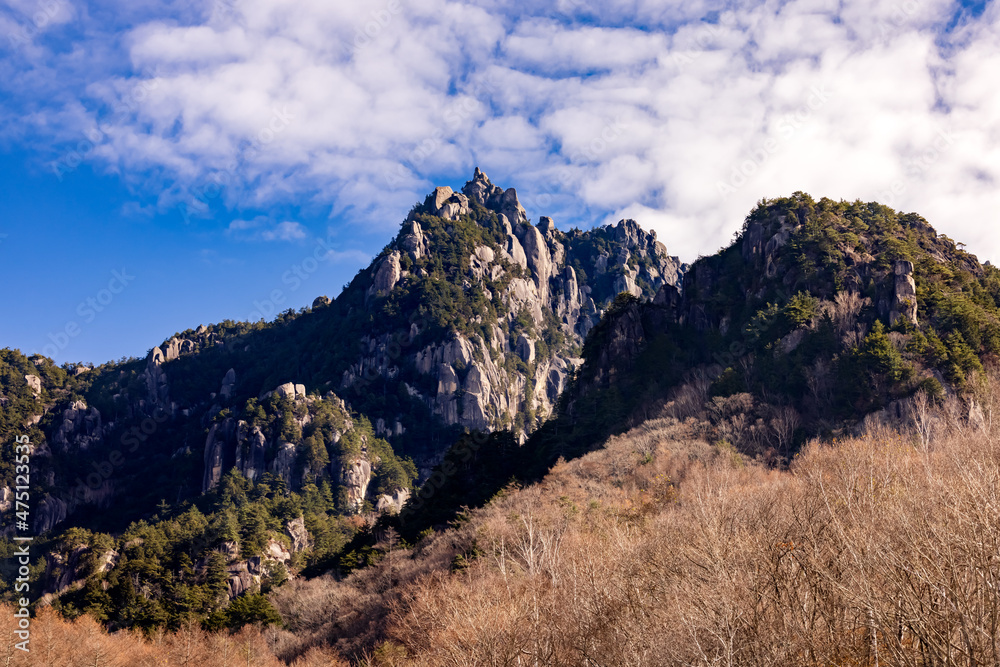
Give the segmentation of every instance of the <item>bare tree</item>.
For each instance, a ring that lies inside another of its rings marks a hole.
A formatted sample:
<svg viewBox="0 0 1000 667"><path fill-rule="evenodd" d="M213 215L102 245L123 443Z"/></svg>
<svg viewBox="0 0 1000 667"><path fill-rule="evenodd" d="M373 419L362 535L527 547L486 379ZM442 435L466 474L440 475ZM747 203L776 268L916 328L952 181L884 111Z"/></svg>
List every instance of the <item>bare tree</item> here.
<svg viewBox="0 0 1000 667"><path fill-rule="evenodd" d="M910 405L911 421L923 448L926 449L930 446L933 429L934 416L933 415L933 405L929 397L925 391L922 390L917 392L911 400Z"/></svg>
<svg viewBox="0 0 1000 667"><path fill-rule="evenodd" d="M771 426L777 437L779 446L779 452L785 455L789 454L794 440L794 436L801 423L801 419L797 411L793 408L787 406L776 409L771 420Z"/></svg>

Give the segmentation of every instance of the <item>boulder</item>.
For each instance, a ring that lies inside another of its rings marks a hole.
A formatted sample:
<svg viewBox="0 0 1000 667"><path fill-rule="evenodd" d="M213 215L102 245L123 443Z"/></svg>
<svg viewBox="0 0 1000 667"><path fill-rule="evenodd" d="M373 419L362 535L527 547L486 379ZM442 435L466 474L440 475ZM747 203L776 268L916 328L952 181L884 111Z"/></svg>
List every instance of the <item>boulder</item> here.
<svg viewBox="0 0 1000 667"><path fill-rule="evenodd" d="M454 193L451 187L445 186L437 187L432 194L432 211L435 216L441 209Z"/></svg>
<svg viewBox="0 0 1000 667"><path fill-rule="evenodd" d="M461 215L469 214L471 209L469 205L470 199L466 194L460 193L456 193L449 187L438 187L432 194L430 200L431 214L450 220L458 220Z"/></svg>
<svg viewBox="0 0 1000 667"><path fill-rule="evenodd" d="M778 344L778 349L784 354L790 354L798 348L805 339L807 332L805 329L796 329L781 339Z"/></svg>
<svg viewBox="0 0 1000 667"><path fill-rule="evenodd" d="M292 554L284 544L273 539L269 539L265 547L264 553L260 564L262 565L268 561L275 563L287 564L291 560Z"/></svg>
<svg viewBox="0 0 1000 667"><path fill-rule="evenodd" d="M489 264L493 262L495 258L495 252L489 247L484 245L480 245L475 248L474 256L481 262L485 264Z"/></svg>
<svg viewBox="0 0 1000 667"><path fill-rule="evenodd" d="M439 216L448 220L457 221L462 215L466 215L470 213L469 200L464 194L454 194L441 208L438 212Z"/></svg>
<svg viewBox="0 0 1000 667"><path fill-rule="evenodd" d="M276 393L279 397L286 397L291 399L295 399L298 393L298 388L302 388L301 396L305 394L304 385L297 385L291 382L286 382L270 391L265 392L259 396L259 400L265 400Z"/></svg>

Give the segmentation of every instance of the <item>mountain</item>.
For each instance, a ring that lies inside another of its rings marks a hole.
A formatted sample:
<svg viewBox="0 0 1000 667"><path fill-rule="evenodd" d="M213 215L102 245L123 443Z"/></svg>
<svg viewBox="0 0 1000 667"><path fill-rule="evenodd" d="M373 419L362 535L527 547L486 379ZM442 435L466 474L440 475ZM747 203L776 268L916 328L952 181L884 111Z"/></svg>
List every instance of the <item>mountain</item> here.
<svg viewBox="0 0 1000 667"><path fill-rule="evenodd" d="M615 296L623 290L650 299L663 284L678 285L685 267L668 255L665 247L630 219L612 227L562 232L545 216L534 227L528 221L513 189L503 191L478 170L460 193L440 187L409 214L399 235L334 303L346 340L359 340L361 353L343 361L339 390L368 415L384 420L386 430L398 432L415 404L428 408L436 423L480 431L511 429L522 439L551 413L568 377L579 363L578 355L585 337ZM427 441L426 430L407 442L406 450L432 456L439 448L410 443ZM404 400L374 398L380 389L384 396L405 392ZM367 311L367 319L358 317L359 311Z"/></svg>
<svg viewBox="0 0 1000 667"><path fill-rule="evenodd" d="M813 437L831 439L862 432L876 422L895 427L912 424L914 395L949 404L974 424L984 421L982 405L988 401L983 369L996 363L1000 348L1000 270L979 261L916 214L903 214L876 203L838 202L797 193L790 197L762 201L748 216L732 245L689 266L680 289L664 285L651 301L621 293L589 334L582 355L584 362L562 395L558 412L519 449L500 438L460 441L431 481L440 480L432 494L423 490L403 514L402 534L413 537L429 526L446 526L463 506L480 507L513 481L536 483L561 459L573 459L603 445L609 437L663 413L675 419L704 418L712 428L702 436L781 468Z"/></svg>
<svg viewBox="0 0 1000 667"><path fill-rule="evenodd" d="M300 614L281 592L289 577L308 600L311 576L327 571L359 581L385 575L376 565L406 545L438 544L419 568L430 577L462 570L482 552L472 537L432 538L467 520L469 509L496 504L519 488L544 488L551 470L601 448L629 429L645 434L639 457L652 461L662 438L698 440L714 460L751 461L780 470L810 441L919 424L922 439L931 438L927 405L945 406L951 423L977 427L990 423L990 389L983 379L1000 351L1000 271L980 262L921 218L873 203L817 201L802 193L758 204L731 245L686 267L632 220L587 231L559 231L548 217L530 225L513 189L503 191L478 170L461 192L439 187L407 215L396 238L333 301L320 296L309 310L284 312L271 323L224 322L177 333L142 358L75 370L11 350L0 351L4 440L26 432L38 448L32 460L35 527L41 534L32 574L35 589L70 618L86 611L112 628L175 628L191 617L214 629L275 619L267 592L286 616ZM373 648L402 592L389 585L355 617L372 632L346 620L330 637L357 636L344 653ZM3 452L4 512L11 508L12 446ZM617 458L608 463L616 480L635 466Z"/></svg>
<svg viewBox="0 0 1000 667"><path fill-rule="evenodd" d="M27 432L33 443L33 528L47 540L37 589L73 610L105 608L115 599L132 611L108 615L111 625L152 627L192 606L205 615L244 591L336 554L360 525L351 518L401 509L421 471L422 480L463 432L508 431L520 443L555 411L558 398L579 365L583 341L619 292L649 300L664 286L679 284L686 267L632 220L586 231L557 229L549 217L531 225L514 189L502 190L478 169L460 193L439 187L407 215L396 238L333 300L319 296L308 310L283 312L272 322L221 322L176 333L152 349L145 359L128 359L95 367L58 367L49 359L2 351L3 441ZM163 604L130 602L129 575L159 593ZM7 447L0 468L5 512L15 481L11 447ZM110 593L84 590L94 575L114 578ZM197 592L198 603L175 600L177 581ZM220 550L228 559L221 572L211 554ZM157 568L139 568L151 558L161 561ZM209 583L209 566L215 567L215 589ZM146 543L162 543L151 553Z"/></svg>
<svg viewBox="0 0 1000 667"><path fill-rule="evenodd" d="M645 354L666 361L656 347L663 321L676 328L671 335L686 373L700 365L712 379L709 395L718 399L745 393L798 410L809 427L799 436L862 420L874 411L898 408L898 403L920 389L935 397L975 391L985 363L1000 355L1000 271L971 255L916 214L901 214L877 203L816 201L801 192L791 197L761 202L746 220L734 243L719 253L696 261L684 277L682 294L671 293L647 304L634 302L601 326L613 331L632 329L621 351L609 345L589 356L605 358L584 368L582 377L598 380L612 369L631 367Z"/></svg>
<svg viewBox="0 0 1000 667"><path fill-rule="evenodd" d="M350 543L348 555L372 564L343 576L299 580L271 596L292 634L277 654L288 661L324 646L351 660L373 652L393 665L490 664L527 660L560 664L875 664L916 664L955 652L970 664L996 663L993 592L999 572L993 559L998 534L994 520L999 376L1000 271L979 261L915 214L903 214L874 203L840 202L799 194L762 202L750 213L732 246L692 264L679 291L664 286L651 301L621 293L586 339L583 365L565 390L556 414L519 446L509 436L466 437L454 447L399 516L388 517ZM318 599L338 600L336 609L316 610Z"/></svg>

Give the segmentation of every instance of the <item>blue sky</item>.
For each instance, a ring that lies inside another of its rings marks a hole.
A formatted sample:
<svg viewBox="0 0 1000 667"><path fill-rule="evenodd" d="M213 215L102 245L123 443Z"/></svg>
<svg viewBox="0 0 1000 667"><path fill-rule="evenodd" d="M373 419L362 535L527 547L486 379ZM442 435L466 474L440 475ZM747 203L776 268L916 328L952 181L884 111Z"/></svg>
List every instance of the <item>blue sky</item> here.
<svg viewBox="0 0 1000 667"><path fill-rule="evenodd" d="M220 319L270 318L272 309L305 307L319 294L332 296L389 241L409 208L437 184L460 186L478 165L500 185L517 188L530 217L552 215L560 227L589 226L633 216L687 261L724 246L757 200L804 190L818 197L876 200L922 215L984 259L999 260L1000 103L995 82L1000 69L1000 11L995 3L929 0L802 0L783 2L655 2L651 1L457 2L446 0L353 2L253 0L142 1L0 0L0 255L6 282L0 317L0 344L51 355L59 362L103 360L141 354L176 331Z"/></svg>

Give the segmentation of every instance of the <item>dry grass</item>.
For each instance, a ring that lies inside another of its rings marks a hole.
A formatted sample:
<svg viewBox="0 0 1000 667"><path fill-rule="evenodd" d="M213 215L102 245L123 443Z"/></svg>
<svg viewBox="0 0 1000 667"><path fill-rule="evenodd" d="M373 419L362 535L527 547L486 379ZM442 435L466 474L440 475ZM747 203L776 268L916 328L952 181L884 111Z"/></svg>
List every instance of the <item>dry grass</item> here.
<svg viewBox="0 0 1000 667"><path fill-rule="evenodd" d="M713 429L693 419L657 418L607 442L606 448L571 462L560 461L542 483L505 492L453 529L426 538L412 550L396 549L377 565L339 582L329 577L290 584L272 597L289 624L289 631L246 630L237 636L206 636L194 627L150 641L130 634L104 635L92 621L65 622L46 611L34 623L32 657L15 656L11 665L278 665L275 654L302 667L339 664L329 648L361 665L728 665L982 666L1000 664L1000 442L991 417L999 408L995 383L978 389L975 408L954 401L938 410L919 400L906 408L909 427L902 430L879 425L863 437L807 446L784 471L768 468L723 445L710 445L700 437ZM772 431L786 434L795 415L775 413ZM468 567L452 568L457 553L466 556ZM3 609L0 620L8 634L11 614Z"/></svg>
<svg viewBox="0 0 1000 667"><path fill-rule="evenodd" d="M150 638L137 633L121 632L110 635L92 618L85 615L74 621L67 621L49 608L42 608L31 622L30 652L22 651L6 640L14 637L13 609L4 605L0 610L0 634L4 639L0 652L0 664L7 667L281 667L285 664L275 657L276 633L268 629L248 627L233 635L227 633L207 634L194 622L175 633L161 633ZM316 648L291 664L295 667L347 667L347 663L329 649Z"/></svg>
<svg viewBox="0 0 1000 667"><path fill-rule="evenodd" d="M542 484L503 497L472 516L481 557L462 574L434 573L417 582L394 613L388 636L412 657L399 665L1000 665L1000 520L1000 447L994 433L960 419L927 443L911 433L888 432L805 449L786 472L765 469L729 451L685 438L685 427L670 421L648 423L581 460L559 464Z"/></svg>

